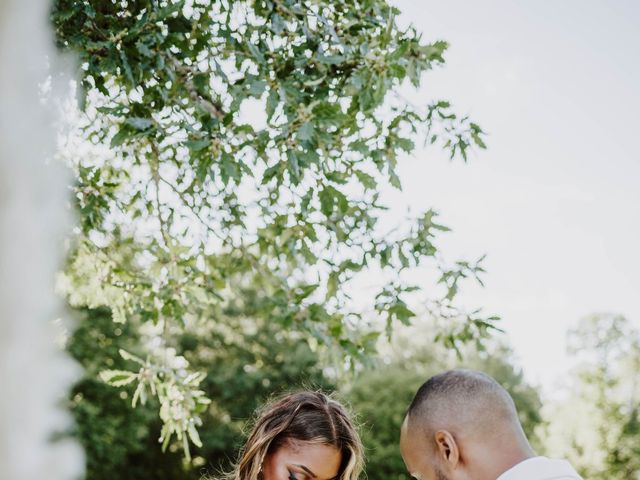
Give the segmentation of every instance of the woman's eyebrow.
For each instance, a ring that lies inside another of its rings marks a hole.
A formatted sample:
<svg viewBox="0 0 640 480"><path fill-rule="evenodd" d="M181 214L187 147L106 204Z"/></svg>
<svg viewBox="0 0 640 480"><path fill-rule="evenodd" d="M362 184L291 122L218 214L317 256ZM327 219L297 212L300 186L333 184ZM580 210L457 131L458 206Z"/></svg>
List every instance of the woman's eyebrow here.
<svg viewBox="0 0 640 480"><path fill-rule="evenodd" d="M307 473L313 478L317 478L317 475L310 470L310 469L303 465L295 465L298 467L302 469Z"/></svg>

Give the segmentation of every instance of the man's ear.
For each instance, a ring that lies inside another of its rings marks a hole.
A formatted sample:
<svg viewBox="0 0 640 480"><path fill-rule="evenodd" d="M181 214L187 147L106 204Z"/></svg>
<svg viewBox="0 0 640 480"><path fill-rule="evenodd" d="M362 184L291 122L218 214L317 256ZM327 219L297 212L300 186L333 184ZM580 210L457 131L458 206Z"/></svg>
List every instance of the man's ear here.
<svg viewBox="0 0 640 480"><path fill-rule="evenodd" d="M448 431L444 430L439 430L435 433L434 438L436 445L436 455L446 464L452 469L456 467L460 460L460 452L456 441L452 434Z"/></svg>

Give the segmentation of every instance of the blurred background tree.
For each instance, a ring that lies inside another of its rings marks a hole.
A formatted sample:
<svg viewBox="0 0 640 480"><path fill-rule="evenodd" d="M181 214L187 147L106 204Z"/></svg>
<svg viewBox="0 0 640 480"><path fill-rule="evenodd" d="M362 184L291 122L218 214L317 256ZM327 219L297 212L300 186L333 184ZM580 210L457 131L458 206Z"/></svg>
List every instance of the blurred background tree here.
<svg viewBox="0 0 640 480"><path fill-rule="evenodd" d="M163 479L178 478L182 475L181 455L168 452L163 455L158 455L159 450L157 441L161 426L157 413L157 405L152 401L135 409L131 409L131 393L117 390L99 379L99 372L108 368L126 368L126 362L117 354L120 348L136 350L140 336L134 323L114 324L109 309L100 309L79 311L77 317L77 328L68 340L68 350L84 369L84 377L73 389L70 395L70 408L75 418L76 434L85 449L87 473L85 478L99 480L118 478L129 479L139 479L151 476Z"/></svg>
<svg viewBox="0 0 640 480"><path fill-rule="evenodd" d="M253 322L242 326L246 318L229 318L229 330L202 329L178 335L178 342L190 364L208 372L200 386L209 397L218 399L226 407L222 411L215 409L215 403L206 414L200 435L202 447L192 448L193 459L188 463L175 443L163 454L158 444L162 423L157 414L157 400L152 398L146 404L131 408L132 389L119 391L97 378L101 370L124 368L126 362L117 354L121 348L137 353L143 341L154 338L143 331L145 326L134 321L115 325L108 310L103 308L78 312L78 327L69 339L68 350L85 368L85 377L74 388L71 394L70 407L75 417L78 435L87 453L87 478L97 480L118 478L134 480L152 477L158 479L201 478L203 472L215 473L229 468L244 440L245 428L256 410L275 393L302 387L332 391L336 386L323 372L322 363L300 335L291 335L277 328L277 324L261 324Z"/></svg>
<svg viewBox="0 0 640 480"><path fill-rule="evenodd" d="M439 337L450 348L488 336L497 318L463 308L455 301L463 278L476 279L483 271L480 261L444 261L436 245L436 234L447 230L430 210L387 226L380 222L385 210L380 191L388 184L400 189L396 168L399 155L413 151L415 140L434 144L466 162L471 147L485 148L482 129L467 117L456 114L446 100L415 106L397 93L402 84L420 85L425 72L444 63L445 41L424 42L420 31L396 25L397 10L382 0L328 1L270 0L228 2L172 0L54 0L51 17L59 48L78 57L80 111L76 111L60 154L76 172L75 199L79 215L77 233L60 285L73 307L107 307L117 325L132 323L137 333L100 376L113 386L133 389L131 403L153 405L151 397L157 397L163 449L181 447L189 460L189 443L204 449L198 429L211 415L224 432L222 418L234 418L236 404L250 392L221 387L228 374L211 363L238 354L232 365L245 368L246 389L258 388L249 359L265 348L257 331L278 332L321 355L335 371L354 367L372 354L379 335L418 318L444 317L462 328ZM381 271L379 291L360 307L350 297L353 278ZM433 285L413 285L404 279L406 270L428 266L436 273ZM206 332L219 348L198 346L199 332ZM243 297L247 291L260 292L256 301ZM199 354L211 356L211 362L198 362Z"/></svg>
<svg viewBox="0 0 640 480"><path fill-rule="evenodd" d="M576 329L569 333L568 342L570 352L575 355L579 363L565 390L565 396L555 400L549 407L549 450L568 457L577 465L586 478L640 479L640 427L638 414L640 406L640 332L623 316L612 314L597 314L583 318Z"/></svg>

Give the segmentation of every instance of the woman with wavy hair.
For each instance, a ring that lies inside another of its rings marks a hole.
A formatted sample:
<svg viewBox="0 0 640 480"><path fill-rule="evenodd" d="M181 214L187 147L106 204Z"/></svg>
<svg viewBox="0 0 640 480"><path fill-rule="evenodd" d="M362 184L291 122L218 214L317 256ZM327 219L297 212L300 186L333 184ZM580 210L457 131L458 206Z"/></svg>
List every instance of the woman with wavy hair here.
<svg viewBox="0 0 640 480"><path fill-rule="evenodd" d="M262 410L242 451L236 467L228 476L228 480L357 480L363 466L363 448L358 434L348 414L342 405L323 393L306 391L286 395L269 404Z"/></svg>

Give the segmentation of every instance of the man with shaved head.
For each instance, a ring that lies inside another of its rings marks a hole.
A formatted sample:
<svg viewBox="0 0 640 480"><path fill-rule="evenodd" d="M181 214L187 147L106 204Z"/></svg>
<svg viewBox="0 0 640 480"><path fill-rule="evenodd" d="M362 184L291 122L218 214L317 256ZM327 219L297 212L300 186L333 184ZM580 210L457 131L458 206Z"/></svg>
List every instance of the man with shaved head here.
<svg viewBox="0 0 640 480"><path fill-rule="evenodd" d="M507 391L492 378L484 373L468 370L452 370L434 376L421 386L407 412L401 431L400 447L403 459L411 476L419 480L581 480L579 476L568 462L536 456L523 432L514 403Z"/></svg>

